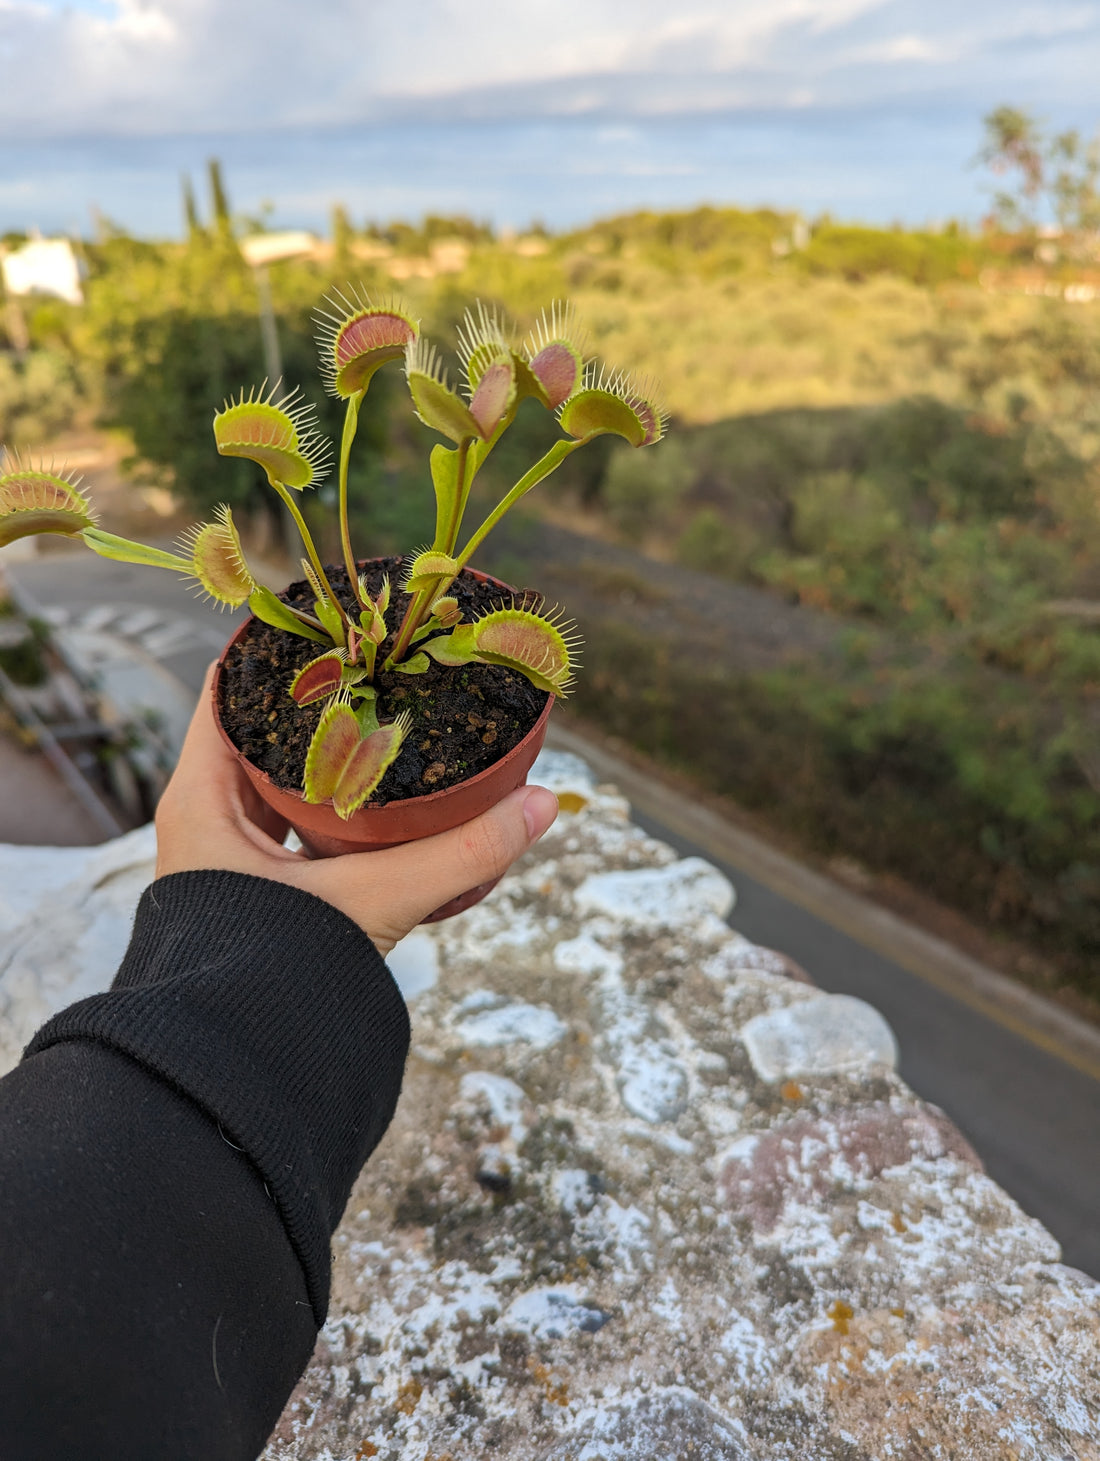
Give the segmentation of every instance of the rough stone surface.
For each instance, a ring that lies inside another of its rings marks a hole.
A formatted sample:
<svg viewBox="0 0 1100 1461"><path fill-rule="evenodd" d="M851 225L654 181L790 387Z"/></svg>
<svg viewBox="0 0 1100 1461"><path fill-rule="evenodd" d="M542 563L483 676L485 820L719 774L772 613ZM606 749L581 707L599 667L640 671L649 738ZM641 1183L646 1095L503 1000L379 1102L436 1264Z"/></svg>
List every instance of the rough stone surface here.
<svg viewBox="0 0 1100 1461"><path fill-rule="evenodd" d="M723 878L640 833L614 790L596 786L580 761L547 755L534 774L562 793L569 808L532 855L476 910L412 935L392 960L412 1005L414 1046L396 1121L357 1185L335 1240L334 1304L312 1360L265 1453L265 1461L483 1461L680 1461L1100 1461L1100 1285L1059 1264L1056 1242L983 1174L978 1159L945 1115L917 1100L893 1072L893 1038L875 1012L820 994L772 952L755 948L720 921L732 895ZM152 850L145 832L88 853L0 850L0 1054L11 1060L38 1020L59 1004L107 981Z"/></svg>

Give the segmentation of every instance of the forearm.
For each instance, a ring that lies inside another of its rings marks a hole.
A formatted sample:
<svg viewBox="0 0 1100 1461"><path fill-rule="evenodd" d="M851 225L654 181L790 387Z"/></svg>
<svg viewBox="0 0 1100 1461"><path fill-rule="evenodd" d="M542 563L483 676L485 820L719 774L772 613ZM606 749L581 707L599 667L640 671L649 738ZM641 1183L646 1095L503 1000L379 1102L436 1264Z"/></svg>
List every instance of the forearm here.
<svg viewBox="0 0 1100 1461"><path fill-rule="evenodd" d="M310 895L235 873L192 873L159 881L145 894L129 952L111 992L74 1006L40 1031L21 1066L0 1084L0 1231L5 1277L0 1316L0 1434L13 1461L52 1457L73 1446L90 1455L244 1461L257 1453L307 1358L327 1303L328 1242L356 1174L393 1114L408 1037L404 1005L374 947L347 918Z"/></svg>
<svg viewBox="0 0 1100 1461"><path fill-rule="evenodd" d="M112 1457L112 1461L244 1461L257 1455L310 1354L316 1330L302 1269L262 1181L244 1155L225 1143L209 1115L123 1054L88 1042L68 1042L27 1060L0 1083L0 1258L4 1274L0 1318L0 1453L10 1461L47 1461L64 1456Z"/></svg>

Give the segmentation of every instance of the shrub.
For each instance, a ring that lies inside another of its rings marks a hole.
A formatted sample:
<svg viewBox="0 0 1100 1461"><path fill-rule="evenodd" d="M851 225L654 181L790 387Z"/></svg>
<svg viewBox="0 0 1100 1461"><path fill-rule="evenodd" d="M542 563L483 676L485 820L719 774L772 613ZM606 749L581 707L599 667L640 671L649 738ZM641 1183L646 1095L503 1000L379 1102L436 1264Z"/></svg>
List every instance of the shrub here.
<svg viewBox="0 0 1100 1461"><path fill-rule="evenodd" d="M965 666L874 666L854 676L835 664L799 663L780 670L747 673L682 654L621 619L587 621L586 673L578 690L578 707L610 732L786 827L825 855L842 854L911 880L945 902L1059 956L1070 980L1094 999L1100 996L1100 794L1090 785L1052 706L1037 702L1024 686L987 677L978 684Z"/></svg>
<svg viewBox="0 0 1100 1461"><path fill-rule="evenodd" d="M976 279L987 252L980 241L958 233L926 233L847 226L825 223L816 227L806 248L795 256L802 267L813 273L835 273L855 282L876 274L891 273L923 285L940 283L954 279Z"/></svg>
<svg viewBox="0 0 1100 1461"><path fill-rule="evenodd" d="M79 395L73 368L64 356L52 352L35 350L22 357L0 354L0 439L18 447L39 445L71 425L79 402Z"/></svg>
<svg viewBox="0 0 1100 1461"><path fill-rule="evenodd" d="M727 578L735 579L743 577L760 546L760 535L748 524L732 524L714 509L707 507L696 512L676 541L676 557L687 566Z"/></svg>
<svg viewBox="0 0 1100 1461"><path fill-rule="evenodd" d="M660 450L645 454L614 448L610 454L602 484L602 501L611 518L630 542L639 543L648 535L662 535L670 524L683 517L681 503L693 479L693 466L675 441L664 442Z"/></svg>

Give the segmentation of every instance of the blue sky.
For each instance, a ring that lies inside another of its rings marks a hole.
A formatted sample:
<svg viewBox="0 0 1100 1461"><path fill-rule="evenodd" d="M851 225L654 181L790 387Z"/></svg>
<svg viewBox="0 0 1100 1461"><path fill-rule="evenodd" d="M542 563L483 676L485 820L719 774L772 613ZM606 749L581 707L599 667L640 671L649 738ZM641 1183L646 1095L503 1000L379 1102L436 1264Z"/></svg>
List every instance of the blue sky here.
<svg viewBox="0 0 1100 1461"><path fill-rule="evenodd" d="M117 13L118 7L114 0L44 0L41 8L57 13L63 13L67 11L78 11L98 16L111 17Z"/></svg>
<svg viewBox="0 0 1100 1461"><path fill-rule="evenodd" d="M966 167L979 141L980 116L1001 101L1028 107L1055 124L1096 128L1100 4L1048 0L684 0L675 11L663 0L314 0L0 0L0 227L84 227L92 201L130 227L164 232L178 228L178 173L216 152L226 159L236 203L246 211L271 198L279 221L317 224L337 198L361 214L446 207L517 224L537 211L552 222L631 205L684 206L694 201L763 202L887 221L979 216L984 205L979 175Z"/></svg>

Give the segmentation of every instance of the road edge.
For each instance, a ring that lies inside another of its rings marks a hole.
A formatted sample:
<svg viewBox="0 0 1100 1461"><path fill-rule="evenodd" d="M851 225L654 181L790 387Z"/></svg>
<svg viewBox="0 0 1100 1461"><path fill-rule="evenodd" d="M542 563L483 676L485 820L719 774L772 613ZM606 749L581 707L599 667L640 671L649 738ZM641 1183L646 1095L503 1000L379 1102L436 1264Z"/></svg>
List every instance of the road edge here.
<svg viewBox="0 0 1100 1461"><path fill-rule="evenodd" d="M614 783L636 808L691 841L714 860L740 868L773 891L945 993L1092 1078L1100 1081L1100 1031L1046 998L824 874L810 868L704 806L696 804L658 779L647 778L638 768L574 730L550 720L547 748L570 752L584 758L600 778Z"/></svg>

